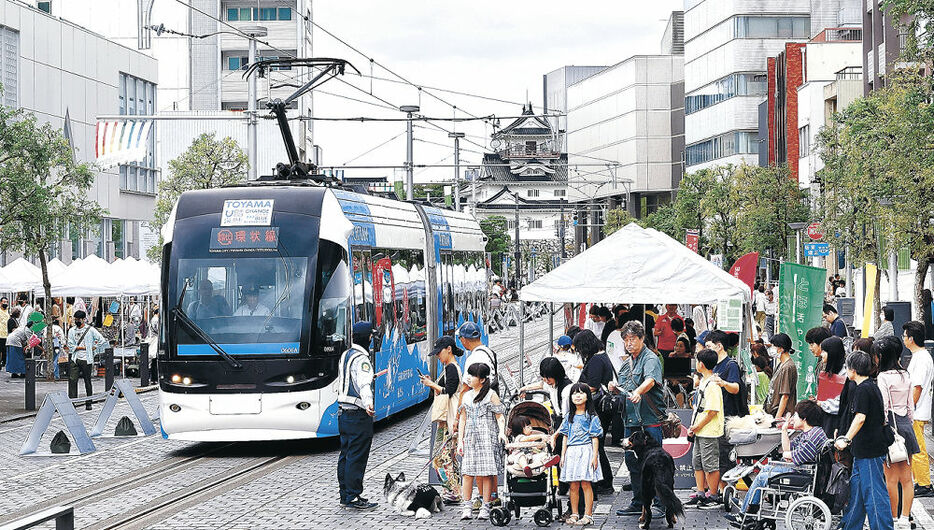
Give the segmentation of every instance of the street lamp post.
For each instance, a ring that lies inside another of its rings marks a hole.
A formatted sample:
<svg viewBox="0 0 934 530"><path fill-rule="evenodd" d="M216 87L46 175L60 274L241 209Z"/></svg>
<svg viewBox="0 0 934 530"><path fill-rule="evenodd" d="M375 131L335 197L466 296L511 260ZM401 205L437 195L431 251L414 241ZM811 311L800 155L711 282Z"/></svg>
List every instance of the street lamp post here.
<svg viewBox="0 0 934 530"><path fill-rule="evenodd" d="M248 147L247 145L249 166L248 171L248 180L257 180L257 160L258 156L257 137L257 110L256 106L257 92L257 79L258 71L254 71L249 74L248 85ZM256 62L257 38L264 37L268 34L267 28L260 26L246 26L242 28L243 33L249 36L249 56L248 60L251 65Z"/></svg>
<svg viewBox="0 0 934 530"><path fill-rule="evenodd" d="M399 108L400 111L407 113L408 120L407 123L407 138L406 151L407 155L406 162L406 200L410 201L414 199L414 183L413 160L413 114L419 111L420 107L416 105L404 105Z"/></svg>
<svg viewBox="0 0 934 530"><path fill-rule="evenodd" d="M801 252L802 248L801 237L801 230L805 229L809 224L806 222L794 222L792 223L787 223L788 227L795 231L796 235L796 263L801 264Z"/></svg>
<svg viewBox="0 0 934 530"><path fill-rule="evenodd" d="M459 177L460 173L459 143L461 138L465 138L465 133L461 132L450 132L447 137L454 139L454 154L455 158L454 165L454 199L455 211L461 211L460 202Z"/></svg>

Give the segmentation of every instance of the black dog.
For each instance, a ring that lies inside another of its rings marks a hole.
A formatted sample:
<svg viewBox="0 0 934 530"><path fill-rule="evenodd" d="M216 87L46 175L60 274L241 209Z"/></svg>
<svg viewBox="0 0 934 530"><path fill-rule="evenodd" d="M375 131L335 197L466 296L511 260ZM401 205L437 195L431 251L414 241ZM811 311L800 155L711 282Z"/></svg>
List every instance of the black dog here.
<svg viewBox="0 0 934 530"><path fill-rule="evenodd" d="M673 489L675 468L673 459L661 446L656 440L643 431L636 431L622 443L625 449L635 451L641 471L643 512L639 520L641 529L648 529L652 518L651 506L654 498L658 496L666 510L666 520L669 528L673 528L678 516L684 516L682 503L676 496Z"/></svg>

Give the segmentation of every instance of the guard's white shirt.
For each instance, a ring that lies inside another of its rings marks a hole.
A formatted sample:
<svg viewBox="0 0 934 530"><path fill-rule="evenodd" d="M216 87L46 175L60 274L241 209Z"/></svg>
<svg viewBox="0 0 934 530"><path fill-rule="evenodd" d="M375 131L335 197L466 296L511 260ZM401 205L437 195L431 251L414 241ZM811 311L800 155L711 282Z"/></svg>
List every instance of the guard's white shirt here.
<svg viewBox="0 0 934 530"><path fill-rule="evenodd" d="M340 374L338 381L341 386L339 390L338 402L366 409L374 407L374 400L372 388L374 377L373 367L366 350L355 343L340 359L339 369L343 370L345 363L346 356L358 353L350 363L349 368L349 374ZM348 387L345 392L344 384L345 380L345 375L349 375ZM359 398L353 395L355 393Z"/></svg>
<svg viewBox="0 0 934 530"><path fill-rule="evenodd" d="M260 316L265 317L271 315L271 310L263 304L259 303L254 309L250 309L246 303L242 305L235 311L234 316Z"/></svg>

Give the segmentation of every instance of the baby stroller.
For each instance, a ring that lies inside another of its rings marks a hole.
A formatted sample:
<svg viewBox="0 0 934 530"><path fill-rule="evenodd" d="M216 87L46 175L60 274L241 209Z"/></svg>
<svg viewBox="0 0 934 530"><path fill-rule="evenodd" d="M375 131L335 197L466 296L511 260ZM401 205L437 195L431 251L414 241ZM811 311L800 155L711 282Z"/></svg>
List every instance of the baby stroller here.
<svg viewBox="0 0 934 530"><path fill-rule="evenodd" d="M538 508L533 515L533 521L540 527L549 526L554 520L555 509L560 513L560 506L556 498L557 478L557 467L548 467L533 476L517 476L507 473L504 500L504 505L493 509L490 514L490 521L495 526L507 526L514 516L520 518L520 508ZM507 424L517 415L529 417L533 430L551 435L555 426L554 420L546 392L527 392L525 401L514 397L509 405Z"/></svg>
<svg viewBox="0 0 934 530"><path fill-rule="evenodd" d="M833 441L827 441L821 449L816 463L796 466L791 470L771 476L762 489L758 513L740 513L740 528L760 530L766 529L773 530L777 527L777 521L783 519L788 530L828 530L839 522L843 507L832 510L827 501L826 489L833 458ZM769 460L778 461L781 457L781 439L779 434L777 445L773 444L774 433L767 432L764 437L758 434L752 443L736 445L736 450L739 464L724 475L724 480L730 484L724 492L725 506L729 509L735 503L736 495L735 485L737 480L758 473ZM762 453L763 449L767 452L756 457L753 453ZM747 459L757 458L750 465ZM736 440L742 442L742 434ZM731 435L731 444L735 438ZM742 463L745 457L748 463Z"/></svg>
<svg viewBox="0 0 934 530"><path fill-rule="evenodd" d="M730 459L737 464L722 476L721 480L727 484L723 493L724 506L728 511L737 497L737 485L741 479L748 486L761 469L773 459L781 459L781 431L777 429L761 429L756 431L735 431L730 434L729 443L735 447L731 452Z"/></svg>

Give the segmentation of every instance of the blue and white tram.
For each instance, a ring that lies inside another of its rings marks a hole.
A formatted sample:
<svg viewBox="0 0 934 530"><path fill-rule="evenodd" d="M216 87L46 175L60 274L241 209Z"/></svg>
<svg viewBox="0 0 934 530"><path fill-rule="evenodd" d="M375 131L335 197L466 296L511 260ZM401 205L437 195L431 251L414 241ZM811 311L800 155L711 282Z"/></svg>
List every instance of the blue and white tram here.
<svg viewBox="0 0 934 530"><path fill-rule="evenodd" d="M374 348L376 418L380 419L424 401L430 394L419 381L418 371L429 373L428 347L440 334L451 334L464 320L483 322L487 299L484 237L477 222L466 214L316 185L275 182L258 182L238 187L186 192L179 200L164 232L163 265L163 343L159 358L160 413L164 438L204 441L268 440L337 436L337 362L349 343L349 330L355 321L371 321L377 331Z"/></svg>

